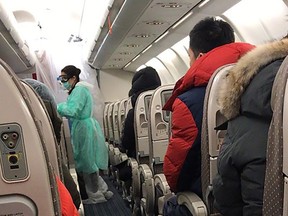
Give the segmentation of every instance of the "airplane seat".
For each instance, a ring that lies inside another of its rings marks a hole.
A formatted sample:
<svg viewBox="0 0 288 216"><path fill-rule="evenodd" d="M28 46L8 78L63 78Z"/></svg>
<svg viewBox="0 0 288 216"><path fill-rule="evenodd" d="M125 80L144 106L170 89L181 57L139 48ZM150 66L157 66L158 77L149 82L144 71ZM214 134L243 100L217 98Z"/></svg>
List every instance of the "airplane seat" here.
<svg viewBox="0 0 288 216"><path fill-rule="evenodd" d="M148 128L149 108L152 95L152 94L154 90L150 90L148 91L142 92L138 97L135 105L134 126L136 146L136 158L139 164L149 164L149 147L148 132Z"/></svg>
<svg viewBox="0 0 288 216"><path fill-rule="evenodd" d="M178 193L177 194L177 201L179 205L185 205L189 210L192 215L199 216L206 216L208 215L206 206L205 205L203 202L195 193L191 192L180 192Z"/></svg>
<svg viewBox="0 0 288 216"><path fill-rule="evenodd" d="M140 187L140 174L138 168L138 164L137 160L133 158L129 158L128 161L128 166L130 166L132 170L132 184L130 188L130 192L132 201L133 201L132 206L132 210L140 201L140 192L141 194Z"/></svg>
<svg viewBox="0 0 288 216"><path fill-rule="evenodd" d="M114 108L116 105L116 109L114 111L114 115L113 122L115 138L114 144L115 148L113 151L114 152L113 157L114 166L128 159L128 157L126 153L122 153L117 147L121 144L121 134L122 132L125 119L125 111L127 103L128 98L125 98L115 103Z"/></svg>
<svg viewBox="0 0 288 216"><path fill-rule="evenodd" d="M107 142L109 137L108 126L108 108L110 103L106 103L104 109L104 114L103 121L104 131L105 141Z"/></svg>
<svg viewBox="0 0 288 216"><path fill-rule="evenodd" d="M114 104L113 110L112 113L113 128L114 140L114 146L118 147L120 143L120 135L118 119L119 107L120 101L116 101Z"/></svg>
<svg viewBox="0 0 288 216"><path fill-rule="evenodd" d="M121 144L120 138L123 127L124 122L128 112L132 107L131 100L131 98L127 98L129 99L125 99L121 100L118 106L118 117L119 119L120 118L121 123L120 126L119 125L120 122L118 122L120 120L118 119L117 118L117 124L119 126L119 130L118 129L119 135L119 141L117 145L115 145L114 138L114 131L109 129L109 136L110 137L109 142L113 144L113 148L109 148L109 161L114 165L110 166L113 173L115 170L114 166L120 163L129 157L127 155L126 153L120 153L122 152L118 149L114 150L114 148ZM113 129L113 122L114 121L110 120L110 127L109 125L109 121L108 124L109 128L112 127ZM113 176L115 177L116 183L117 181L117 174L113 174ZM110 104L113 106L114 106L115 101L114 103ZM108 113L113 111L110 111L108 108ZM121 112L120 116L119 113L119 112ZM109 109L113 109L113 107L112 108ZM108 116L110 115L109 113Z"/></svg>
<svg viewBox="0 0 288 216"><path fill-rule="evenodd" d="M167 148L169 139L168 134L169 134L168 130L169 126L170 112L161 110L166 102L171 96L174 85L165 85L157 88L153 94L151 101L150 111L149 138L150 138L149 143L149 149L151 157L150 161L150 165L152 170L154 174L162 173L163 167L164 156Z"/></svg>
<svg viewBox="0 0 288 216"><path fill-rule="evenodd" d="M287 131L288 127L287 123L288 111L288 87L287 83L288 75L288 57L286 57L280 67L275 78L273 85L271 97L271 107L273 111L273 115L268 134L266 167L264 187L263 208L263 216L274 215L279 215L288 216L288 143L288 136Z"/></svg>
<svg viewBox="0 0 288 216"><path fill-rule="evenodd" d="M109 132L108 142L109 144L113 144L114 147L114 138L113 123L113 111L114 103L116 102L113 102L109 104L108 111L108 134Z"/></svg>
<svg viewBox="0 0 288 216"><path fill-rule="evenodd" d="M109 176L114 176L114 170L113 166L116 164L113 164L114 160L112 160L114 153L113 154L114 148L115 147L111 144L108 144L108 159L109 163L108 161L109 165Z"/></svg>
<svg viewBox="0 0 288 216"><path fill-rule="evenodd" d="M162 111L162 108L166 102L171 96L174 85L165 85L157 88L153 92L150 104L149 113L148 135L149 139L149 170L144 169L140 170L143 176L149 176L150 171L155 177L148 177L141 182L143 194L141 200L141 207L142 211L149 215L154 214L159 214L159 206L163 205L164 198L168 196L171 192L164 175L156 175L163 172L163 166L164 156L167 148L169 136L168 138L169 111Z"/></svg>
<svg viewBox="0 0 288 216"><path fill-rule="evenodd" d="M63 180L63 173L61 163L62 165L62 156L61 158L62 153L60 151L60 147L57 142L54 132L52 124L45 106L40 97L34 90L31 86L24 81L20 81L26 91L27 94L31 102L31 106L36 117L39 120L41 128L41 131L43 131L43 136L44 142L46 146L49 158L55 171L58 176L60 176L61 180Z"/></svg>
<svg viewBox="0 0 288 216"><path fill-rule="evenodd" d="M120 135L122 132L123 128L125 119L126 109L128 98L125 98L121 100L119 104L118 116L118 120Z"/></svg>
<svg viewBox="0 0 288 216"><path fill-rule="evenodd" d="M129 111L132 107L131 97L130 96L127 100L125 112L125 119Z"/></svg>
<svg viewBox="0 0 288 216"><path fill-rule="evenodd" d="M114 160L114 145L113 141L114 141L113 127L112 114L114 104L113 102L109 104L108 103L107 114L107 118L108 136L108 143L109 145L108 152L110 168L113 166L115 165ZM113 169L110 169L110 171L114 172L113 171Z"/></svg>
<svg viewBox="0 0 288 216"><path fill-rule="evenodd" d="M113 164L116 165L120 163L121 163L122 156L121 158L122 154L119 148L118 147L114 147L113 151L111 152L113 152L113 156L112 161L113 159Z"/></svg>
<svg viewBox="0 0 288 216"><path fill-rule="evenodd" d="M66 167L70 168L70 166L68 158L68 149L66 145L64 134L64 127L62 122L60 133L61 139L59 144L60 146L60 150L62 154L61 156L62 160ZM72 148L71 145L70 148Z"/></svg>
<svg viewBox="0 0 288 216"><path fill-rule="evenodd" d="M110 117L110 122L111 122L109 127L113 127L111 128L113 129L108 129L113 132L110 132L110 139L109 139L112 144L114 148L109 149L109 153L111 164L112 165L114 166L120 163L121 163L122 159L125 158L125 153L122 158L122 154L119 149L120 139L120 135L118 118L119 108L120 101L115 101L117 102L112 103L112 110L110 111L108 108L108 114ZM117 183L117 175L116 173L113 174L114 176Z"/></svg>
<svg viewBox="0 0 288 216"><path fill-rule="evenodd" d="M141 198L143 193L142 192L142 186L145 180L152 177L152 172L149 167L149 143L148 130L149 110L152 94L155 90L149 90L143 92L139 95L135 104L135 111L134 122L135 122L134 126L136 145L136 159L138 163L136 169L132 169L132 197L136 201L134 206L138 208L140 207ZM141 203L145 206L147 204ZM142 214L144 210L142 207ZM137 167L140 163L139 168ZM135 208L134 211L135 213Z"/></svg>
<svg viewBox="0 0 288 216"><path fill-rule="evenodd" d="M215 71L210 79L208 84L206 88L203 111L202 129L201 140L201 161L202 159L201 174L203 201L195 194L192 192L182 192L177 195L177 199L178 203L186 206L190 211L194 215L212 215L217 214L214 209L213 205L214 199L212 193L212 181L217 172L217 159L219 152L220 147L226 133L226 129L221 127L215 129L215 127L223 124L226 120L224 116L220 113L219 108L217 104L219 89L227 74L229 70L235 64L230 64L219 68Z"/></svg>
<svg viewBox="0 0 288 216"><path fill-rule="evenodd" d="M0 162L0 186L1 190L0 201L0 215L61 215L61 212L57 186L55 176L58 167L52 164L58 161L51 161L47 149L47 137L44 133L43 128L40 124L45 124L35 111L31 104L33 100L26 89L20 82L14 73L7 64L0 60L0 72L1 76L0 95L1 101L5 101L2 105L0 119L0 149L1 153ZM38 194L44 194L40 200Z"/></svg>
<svg viewBox="0 0 288 216"><path fill-rule="evenodd" d="M158 215L163 215L163 208L165 203L168 199L174 195L175 194L171 192L169 185L164 174L162 173L160 174L156 174L154 177L155 193L156 201L155 203L157 207L156 211L158 211Z"/></svg>
<svg viewBox="0 0 288 216"><path fill-rule="evenodd" d="M75 164L73 152L73 148L71 140L71 135L70 131L69 122L67 118L63 117L62 116L62 121L63 129L61 133L63 133L63 135L61 135L61 140L63 137L67 153L68 167L69 168L75 168Z"/></svg>
<svg viewBox="0 0 288 216"><path fill-rule="evenodd" d="M134 127L136 143L136 152L141 156L147 160L147 157L149 157L148 142L148 134L147 113L148 111L144 108L148 109L149 101L151 97L153 91L147 91L140 94L136 101L135 108L135 122ZM129 99L124 99L119 102L118 116L119 120L118 122L119 128L119 131L123 129L124 119L125 121L124 109L125 103ZM127 154L121 152L116 146L113 151L114 151L114 166L128 159ZM119 179L119 175L116 175L116 182L120 185L125 187L122 187L124 192L123 195L124 197L128 197L129 190L133 191L137 191L137 189L134 190L126 188L127 184ZM131 167L132 173L139 172L133 168L138 168L139 161L137 156L137 163L131 162L133 159L132 157L129 163L128 161L128 166L134 166ZM138 178L133 176L139 176L139 174L132 175L132 182L134 178L134 183L130 184L132 186L136 184L139 183ZM139 138L142 141L138 142ZM138 185L134 187L141 187ZM122 127L120 127L121 123ZM132 197L135 197L136 193L135 195ZM139 149L140 146L140 151Z"/></svg>
<svg viewBox="0 0 288 216"><path fill-rule="evenodd" d="M144 215L154 215L154 199L155 195L153 174L150 167L146 164L140 164L138 168L139 173L140 187L141 185L140 192L140 193L138 197L136 197L137 201L138 201L140 197L140 203L136 203L139 204L134 206L138 206L140 205L141 214Z"/></svg>
<svg viewBox="0 0 288 216"><path fill-rule="evenodd" d="M60 150L61 155L60 156L62 160L62 161L65 165L65 166L69 167L68 160L67 149L65 141L64 132L63 122L60 116L57 111L56 107L53 106L51 101L43 99L40 94L40 96L43 102L48 113L49 118L51 121L54 133Z"/></svg>

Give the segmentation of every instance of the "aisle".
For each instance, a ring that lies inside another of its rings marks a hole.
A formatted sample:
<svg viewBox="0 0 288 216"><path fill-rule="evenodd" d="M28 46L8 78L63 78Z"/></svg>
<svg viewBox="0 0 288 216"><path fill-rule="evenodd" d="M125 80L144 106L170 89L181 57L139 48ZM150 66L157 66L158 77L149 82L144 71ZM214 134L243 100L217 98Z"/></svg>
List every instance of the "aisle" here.
<svg viewBox="0 0 288 216"><path fill-rule="evenodd" d="M85 215L86 216L128 216L132 215L131 211L130 210L127 206L119 193L107 176L102 176L108 186L110 191L114 193L113 197L111 199L104 203L95 204L91 205L84 205Z"/></svg>

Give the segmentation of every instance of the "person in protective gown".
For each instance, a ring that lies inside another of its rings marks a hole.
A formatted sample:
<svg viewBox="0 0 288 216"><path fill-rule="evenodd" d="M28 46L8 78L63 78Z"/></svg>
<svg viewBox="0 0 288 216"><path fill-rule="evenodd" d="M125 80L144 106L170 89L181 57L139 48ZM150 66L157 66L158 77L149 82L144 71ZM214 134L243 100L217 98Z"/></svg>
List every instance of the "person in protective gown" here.
<svg viewBox="0 0 288 216"><path fill-rule="evenodd" d="M59 78L64 87L68 92L68 96L67 101L57 105L57 110L61 116L67 117L71 123L71 135L75 165L80 192L81 197L83 204L91 204L105 202L113 196L113 192L109 191L107 185L99 175L99 169L106 170L108 166L108 151L102 130L98 122L93 117L93 99L90 91L93 87L91 84L81 81L79 77L81 70L71 64L62 69Z"/></svg>

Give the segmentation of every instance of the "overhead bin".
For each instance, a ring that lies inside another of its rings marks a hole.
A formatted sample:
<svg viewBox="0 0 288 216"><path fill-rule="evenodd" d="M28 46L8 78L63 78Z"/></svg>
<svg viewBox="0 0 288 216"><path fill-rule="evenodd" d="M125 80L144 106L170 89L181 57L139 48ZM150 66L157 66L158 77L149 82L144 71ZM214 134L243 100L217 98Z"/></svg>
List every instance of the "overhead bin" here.
<svg viewBox="0 0 288 216"><path fill-rule="evenodd" d="M17 21L11 11L10 13L5 9L4 4L0 2L0 58L2 59L17 73L24 71L34 66L35 61L34 60L33 55L30 50L25 40L22 39L18 32L17 27Z"/></svg>

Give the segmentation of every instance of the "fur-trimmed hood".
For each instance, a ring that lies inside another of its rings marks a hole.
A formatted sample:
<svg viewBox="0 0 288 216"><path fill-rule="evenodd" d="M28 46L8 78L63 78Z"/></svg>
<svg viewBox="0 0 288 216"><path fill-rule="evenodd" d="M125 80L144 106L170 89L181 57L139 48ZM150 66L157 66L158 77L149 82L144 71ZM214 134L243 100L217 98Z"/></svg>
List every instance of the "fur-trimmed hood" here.
<svg viewBox="0 0 288 216"><path fill-rule="evenodd" d="M288 39L282 39L282 40L259 46L251 51L241 58L235 66L229 71L224 83L220 90L218 102L220 109L221 113L229 120L235 117L239 114L240 108L241 97L250 83L253 78L260 70L264 66L278 59L285 58L288 54Z"/></svg>

